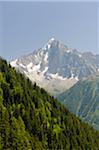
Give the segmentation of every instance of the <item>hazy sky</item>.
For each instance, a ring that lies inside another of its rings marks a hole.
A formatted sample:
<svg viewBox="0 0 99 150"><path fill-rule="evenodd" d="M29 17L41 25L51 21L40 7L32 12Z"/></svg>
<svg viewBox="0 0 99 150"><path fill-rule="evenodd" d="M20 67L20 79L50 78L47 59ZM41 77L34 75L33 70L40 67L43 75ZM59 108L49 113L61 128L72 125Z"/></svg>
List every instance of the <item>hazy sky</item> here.
<svg viewBox="0 0 99 150"><path fill-rule="evenodd" d="M98 48L98 35L99 31L98 27L99 15L98 17L99 12L98 7L99 6L97 2L0 2L0 55L7 59L8 60L15 59L15 58L28 53L33 52L33 50L37 49L41 47L46 43L48 39L54 36L56 40L58 40L62 42L68 46L68 47L75 48L82 51L91 51L95 53L99 53Z"/></svg>

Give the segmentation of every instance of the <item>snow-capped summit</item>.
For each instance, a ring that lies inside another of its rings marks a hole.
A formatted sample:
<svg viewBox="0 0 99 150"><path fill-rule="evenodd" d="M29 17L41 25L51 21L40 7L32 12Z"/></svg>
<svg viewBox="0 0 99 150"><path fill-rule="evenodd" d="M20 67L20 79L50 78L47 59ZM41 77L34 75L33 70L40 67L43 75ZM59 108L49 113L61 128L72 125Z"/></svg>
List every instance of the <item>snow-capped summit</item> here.
<svg viewBox="0 0 99 150"><path fill-rule="evenodd" d="M49 42L53 42L55 39L53 36L49 41Z"/></svg>
<svg viewBox="0 0 99 150"><path fill-rule="evenodd" d="M42 49L46 50L50 49L50 48L52 44L55 40L53 36L52 38L48 40L48 42L44 45Z"/></svg>
<svg viewBox="0 0 99 150"><path fill-rule="evenodd" d="M23 73L30 78L30 80L34 82L34 81L37 82L38 85L47 89L49 91L53 90L51 91L61 92L67 88L68 88L71 86L79 80L87 77L92 74L93 74L99 70L99 55L95 55L87 53L82 53L74 49L69 48L61 42L60 42L54 38L52 38L48 40L48 41L43 47L35 51L31 54L24 56L15 60L11 62L11 65L19 70Z"/></svg>

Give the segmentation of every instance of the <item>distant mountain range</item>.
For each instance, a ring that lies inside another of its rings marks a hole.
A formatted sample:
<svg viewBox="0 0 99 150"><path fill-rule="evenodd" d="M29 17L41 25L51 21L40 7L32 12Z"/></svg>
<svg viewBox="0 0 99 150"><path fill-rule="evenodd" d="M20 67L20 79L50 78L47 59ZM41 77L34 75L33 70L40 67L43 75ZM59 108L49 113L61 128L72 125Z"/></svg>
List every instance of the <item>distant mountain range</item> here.
<svg viewBox="0 0 99 150"><path fill-rule="evenodd" d="M95 129L99 130L99 74L96 75L91 77L86 79L86 80L79 81L79 82L68 90L62 93L58 96L59 101L61 101L70 111L74 113L85 121L91 124Z"/></svg>
<svg viewBox="0 0 99 150"><path fill-rule="evenodd" d="M99 71L99 55L95 55L90 52L82 53L75 49L73 49L69 48L62 43L58 41L53 38L51 38L43 47L39 49L28 55L23 56L11 62L11 65L29 77L29 79L33 82L35 82L40 86L44 88L49 92L54 95L55 95L59 94L68 89L76 83L78 82L78 80L88 77L90 75L94 74Z"/></svg>

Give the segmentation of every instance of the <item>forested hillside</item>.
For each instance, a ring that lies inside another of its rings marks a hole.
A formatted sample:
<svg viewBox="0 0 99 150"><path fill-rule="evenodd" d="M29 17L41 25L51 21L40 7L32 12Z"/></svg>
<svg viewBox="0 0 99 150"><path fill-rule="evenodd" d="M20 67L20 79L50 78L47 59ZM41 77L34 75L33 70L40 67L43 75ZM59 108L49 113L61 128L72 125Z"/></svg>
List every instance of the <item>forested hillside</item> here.
<svg viewBox="0 0 99 150"><path fill-rule="evenodd" d="M56 149L63 150L69 150L86 149L99 150L99 132L96 131L91 127L83 122L72 114L62 105L56 100L52 97L43 89L36 86L36 84L32 85L29 79L27 79L21 74L16 72L14 68L13 68L4 60L0 59L0 150L37 150L58 150Z"/></svg>
<svg viewBox="0 0 99 150"><path fill-rule="evenodd" d="M78 82L78 83L71 88L65 92L64 92L58 96L58 99L72 112L81 118L85 121L92 125L95 129L99 130L99 75L97 72L97 74L86 79Z"/></svg>

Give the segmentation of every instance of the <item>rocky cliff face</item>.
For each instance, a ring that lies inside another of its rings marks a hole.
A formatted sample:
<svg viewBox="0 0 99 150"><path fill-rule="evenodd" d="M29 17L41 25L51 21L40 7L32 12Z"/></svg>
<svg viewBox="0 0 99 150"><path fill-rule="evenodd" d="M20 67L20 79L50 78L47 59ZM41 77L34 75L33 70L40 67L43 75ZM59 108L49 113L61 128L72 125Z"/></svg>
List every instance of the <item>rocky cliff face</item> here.
<svg viewBox="0 0 99 150"><path fill-rule="evenodd" d="M28 55L24 56L21 57L11 62L11 64L14 68L15 67L22 72L27 76L34 82L35 81L40 86L46 88L49 92L58 93L69 88L73 85L79 80L83 78L85 78L92 74L97 73L95 72L99 71L99 55L94 55L91 53L81 53L75 49L68 48L68 47L53 38L51 38L43 47L39 49Z"/></svg>

